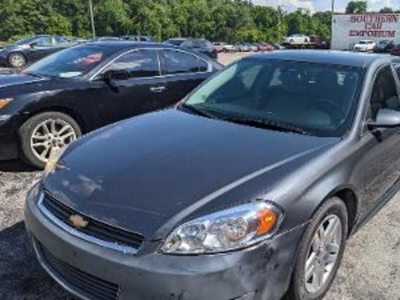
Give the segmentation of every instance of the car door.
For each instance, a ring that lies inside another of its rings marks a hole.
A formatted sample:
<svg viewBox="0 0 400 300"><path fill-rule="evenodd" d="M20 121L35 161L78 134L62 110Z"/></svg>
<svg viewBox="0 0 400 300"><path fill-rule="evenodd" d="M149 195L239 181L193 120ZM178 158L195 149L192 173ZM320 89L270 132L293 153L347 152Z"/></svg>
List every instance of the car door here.
<svg viewBox="0 0 400 300"><path fill-rule="evenodd" d="M160 74L160 64L157 50L147 49L141 49L139 50L131 50L121 55L112 62L97 75L93 80L91 95L94 99L98 99L97 104L97 108L102 124L107 124L151 111L159 109L164 107L163 102L167 87L164 79ZM119 71L121 70L126 71L129 78L118 79L114 79L110 82L106 83L103 78L104 74L109 71Z"/></svg>
<svg viewBox="0 0 400 300"><path fill-rule="evenodd" d="M204 59L192 53L191 53L177 49L166 49L161 50L162 74L166 76L167 86L166 97L162 100L164 101L163 105L166 106L174 104L181 100L202 82L209 77L213 67Z"/></svg>
<svg viewBox="0 0 400 300"><path fill-rule="evenodd" d="M54 42L52 37L50 36L44 36L46 37L41 37L34 41L31 46L31 50L29 56L31 57L29 57L31 61L36 61L41 59L52 53L52 49L53 45Z"/></svg>
<svg viewBox="0 0 400 300"><path fill-rule="evenodd" d="M360 212L361 216L365 215L379 204L379 201L384 199L386 194L397 184L400 177L400 139L399 128L386 128L384 129L366 130L361 140L362 146L360 150L363 154L360 164L358 164L360 181L359 184L362 188L361 195L361 203ZM374 121L380 109L388 109L400 111L399 95L397 85L398 81L390 65L386 65L377 71L370 96L369 106L365 122Z"/></svg>

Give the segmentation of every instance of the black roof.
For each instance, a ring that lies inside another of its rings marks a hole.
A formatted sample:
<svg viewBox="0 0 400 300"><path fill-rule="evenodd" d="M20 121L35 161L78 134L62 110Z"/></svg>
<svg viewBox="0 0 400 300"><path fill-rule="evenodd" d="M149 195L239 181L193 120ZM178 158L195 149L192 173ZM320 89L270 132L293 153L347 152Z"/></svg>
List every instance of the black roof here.
<svg viewBox="0 0 400 300"><path fill-rule="evenodd" d="M117 50L121 50L133 48L161 48L159 47L166 48L175 48L174 46L156 42L139 42L131 41L122 40L118 41L100 41L90 42L79 46L82 46L80 47L87 45L95 45L105 47L111 47L116 49Z"/></svg>
<svg viewBox="0 0 400 300"><path fill-rule="evenodd" d="M264 58L273 59L288 60L308 62L333 64L360 67L368 67L374 62L380 60L385 61L395 60L395 58L389 55L378 54L362 53L353 52L347 51L337 51L329 50L325 51L321 50L279 50L281 51L276 51L265 53L256 54L251 57L256 58Z"/></svg>

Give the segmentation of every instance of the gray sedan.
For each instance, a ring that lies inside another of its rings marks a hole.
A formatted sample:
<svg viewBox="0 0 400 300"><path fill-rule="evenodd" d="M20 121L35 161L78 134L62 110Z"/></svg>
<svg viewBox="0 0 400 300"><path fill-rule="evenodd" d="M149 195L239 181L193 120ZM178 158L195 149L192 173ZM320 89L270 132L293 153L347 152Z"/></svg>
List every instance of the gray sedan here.
<svg viewBox="0 0 400 300"><path fill-rule="evenodd" d="M206 82L175 107L127 120L89 134L53 156L47 166L44 178L28 195L25 212L26 225L40 264L61 286L82 299L161 299L276 300L284 298L292 300L320 300L326 294L340 265L347 239L380 210L400 188L400 116L398 67L400 60L389 57L340 52L280 51L252 56L235 63Z"/></svg>

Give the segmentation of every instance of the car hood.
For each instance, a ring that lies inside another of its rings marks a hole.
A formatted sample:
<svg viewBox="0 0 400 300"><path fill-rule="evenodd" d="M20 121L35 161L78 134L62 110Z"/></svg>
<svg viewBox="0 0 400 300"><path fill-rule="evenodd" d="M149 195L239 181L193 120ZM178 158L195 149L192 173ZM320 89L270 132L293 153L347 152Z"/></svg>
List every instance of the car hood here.
<svg viewBox="0 0 400 300"><path fill-rule="evenodd" d="M201 206L202 199L209 198L218 191L219 196L233 187L244 184L249 180L266 173L272 174L279 167L286 164L296 164L296 160L310 153L330 146L338 142L339 138L322 138L267 130L200 117L173 109L152 113L121 122L91 134L73 144L64 154L56 171L43 179L43 187L56 198L81 213L114 226L139 232L148 238L153 237L157 230L172 218L183 211L193 211ZM268 186L269 182L263 182L264 187ZM289 175L280 172L279 176ZM208 205L213 202L207 201Z"/></svg>
<svg viewBox="0 0 400 300"><path fill-rule="evenodd" d="M10 72L8 73L0 73L0 88L10 87L12 86L21 85L39 82L44 80L44 78L39 77L26 74L22 73L14 73Z"/></svg>

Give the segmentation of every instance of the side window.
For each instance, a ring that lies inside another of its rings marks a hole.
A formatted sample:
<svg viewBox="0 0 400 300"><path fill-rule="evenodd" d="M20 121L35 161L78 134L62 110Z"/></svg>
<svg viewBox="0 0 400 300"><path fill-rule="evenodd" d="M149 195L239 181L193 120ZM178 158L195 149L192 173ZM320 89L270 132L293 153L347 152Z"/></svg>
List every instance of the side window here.
<svg viewBox="0 0 400 300"><path fill-rule="evenodd" d="M378 72L374 83L370 101L370 111L369 118L375 119L379 110L382 109L390 109L400 111L399 99L398 96L395 79L394 79L392 70L390 66L386 66Z"/></svg>
<svg viewBox="0 0 400 300"><path fill-rule="evenodd" d="M48 46L52 45L52 38L50 37L40 37L42 38L38 38L35 42L37 46Z"/></svg>
<svg viewBox="0 0 400 300"><path fill-rule="evenodd" d="M133 51L125 54L113 62L106 70L124 70L128 72L131 78L136 78L151 77L160 75L159 69L158 58L157 52L152 50L140 50L136 51Z"/></svg>
<svg viewBox="0 0 400 300"><path fill-rule="evenodd" d="M191 54L183 52L170 50L163 50L164 58L164 62L166 75L167 74L189 73L198 72L206 72L208 69L208 64L206 61Z"/></svg>

